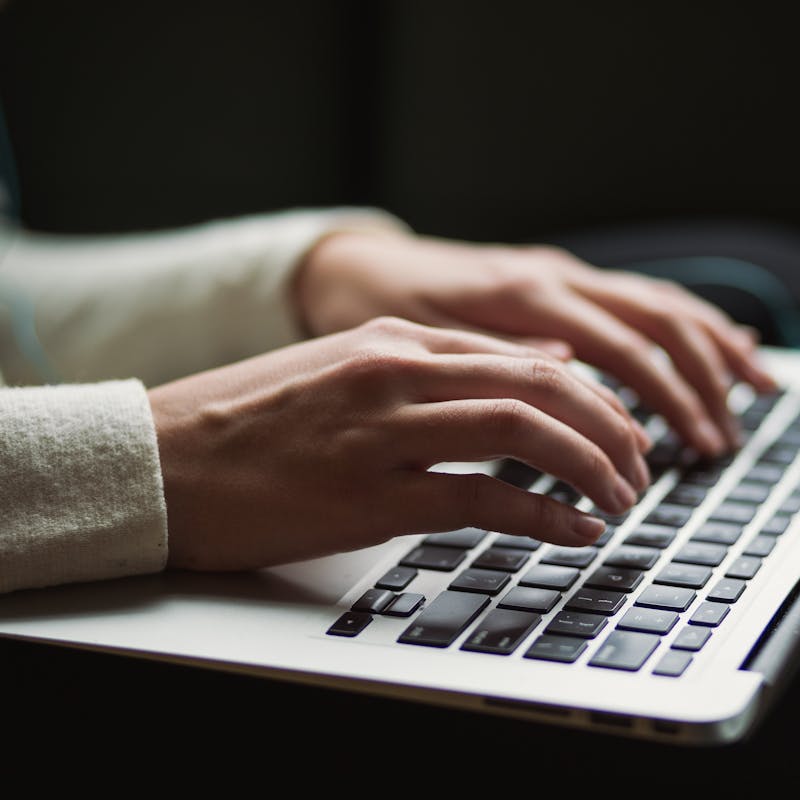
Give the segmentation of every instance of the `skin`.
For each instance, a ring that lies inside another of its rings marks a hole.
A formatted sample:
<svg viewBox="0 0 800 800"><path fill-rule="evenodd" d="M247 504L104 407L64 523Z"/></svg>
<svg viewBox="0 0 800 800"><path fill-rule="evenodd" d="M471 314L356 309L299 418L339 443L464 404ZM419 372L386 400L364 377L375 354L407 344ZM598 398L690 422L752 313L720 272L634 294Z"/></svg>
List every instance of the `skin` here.
<svg viewBox="0 0 800 800"><path fill-rule="evenodd" d="M623 513L650 483L643 455L651 445L645 433L608 389L576 373L563 361L573 355L618 375L669 421L699 451L713 456L736 444L737 431L724 399L734 377L768 391L774 384L756 362L754 338L715 309L673 285L631 275L597 270L553 248L492 247L414 237L347 233L325 238L308 256L298 271L293 300L311 338L305 342L152 389L149 394L157 431L167 501L171 567L202 570L252 569L373 545L399 535L475 526L572 546L591 544L603 530L602 522L567 505L512 487L483 474L451 475L429 470L439 462L514 457L567 481L609 514ZM651 358L655 342L671 356L671 362Z"/></svg>

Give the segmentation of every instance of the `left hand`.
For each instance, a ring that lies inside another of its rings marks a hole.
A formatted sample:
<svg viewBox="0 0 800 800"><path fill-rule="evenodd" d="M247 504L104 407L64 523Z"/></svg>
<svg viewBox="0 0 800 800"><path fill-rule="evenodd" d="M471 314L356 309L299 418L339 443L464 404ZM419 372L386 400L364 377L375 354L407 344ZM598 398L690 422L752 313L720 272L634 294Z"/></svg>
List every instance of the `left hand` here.
<svg viewBox="0 0 800 800"><path fill-rule="evenodd" d="M725 313L672 282L621 271L595 268L563 250L549 246L511 246L475 244L400 234L339 233L323 239L308 256L298 273L296 296L299 311L310 333L316 335L348 329L380 315L390 314L429 325L474 331L545 349L565 359L573 356L614 376L633 389L651 409L662 414L688 445L705 455L716 455L739 444L739 428L726 403L732 380L748 381L759 391L774 391L775 383L757 361L757 339L749 328L736 324ZM669 356L669 360L653 357L657 346Z"/></svg>

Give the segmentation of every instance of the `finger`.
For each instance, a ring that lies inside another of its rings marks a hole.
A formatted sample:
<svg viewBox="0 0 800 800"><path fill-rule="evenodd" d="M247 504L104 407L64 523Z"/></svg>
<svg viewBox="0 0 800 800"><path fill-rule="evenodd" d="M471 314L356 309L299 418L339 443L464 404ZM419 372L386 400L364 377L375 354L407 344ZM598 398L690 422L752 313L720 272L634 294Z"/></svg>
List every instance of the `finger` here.
<svg viewBox="0 0 800 800"><path fill-rule="evenodd" d="M630 423L631 419L622 406L613 405L559 362L540 359L513 359L478 354L466 356L454 355L438 356L423 366L419 384L422 401L433 402L468 399L514 399L522 401L575 430L593 442L609 456L617 469L638 491L644 491L651 481L648 469L639 449L637 437Z"/></svg>
<svg viewBox="0 0 800 800"><path fill-rule="evenodd" d="M519 400L500 399L476 400L471 399L418 404L400 407L393 416L392 440L396 442L395 454L402 466L426 469L437 463L452 461L482 461L505 457L515 458L567 482L608 512L618 514L632 507L638 499L635 490L600 447L566 424Z"/></svg>
<svg viewBox="0 0 800 800"><path fill-rule="evenodd" d="M605 524L602 520L544 496L528 492L488 476L479 474L457 475L409 470L399 474L400 487L404 500L404 509L407 525L414 532L441 532L471 526L525 537L529 536L544 541L566 546L585 546L593 543L604 530Z"/></svg>
<svg viewBox="0 0 800 800"><path fill-rule="evenodd" d="M718 455L725 447L724 439L706 410L697 393L671 366L653 358L653 343L607 310L576 293L563 299L553 298L551 302L531 301L542 323L550 328L559 330L573 345L579 358L615 376L636 391L645 403L664 416L686 442L704 455Z"/></svg>

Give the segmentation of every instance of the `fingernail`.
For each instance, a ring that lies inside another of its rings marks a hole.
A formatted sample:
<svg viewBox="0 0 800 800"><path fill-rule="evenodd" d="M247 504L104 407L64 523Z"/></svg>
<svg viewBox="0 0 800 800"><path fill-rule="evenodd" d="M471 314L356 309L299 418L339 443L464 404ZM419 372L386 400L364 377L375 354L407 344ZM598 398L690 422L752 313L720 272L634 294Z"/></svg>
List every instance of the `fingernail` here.
<svg viewBox="0 0 800 800"><path fill-rule="evenodd" d="M606 525L605 521L587 514L582 514L576 518L573 526L573 530L576 535L583 539L593 542L602 534L605 529Z"/></svg>
<svg viewBox="0 0 800 800"><path fill-rule="evenodd" d="M720 454L725 448L725 441L717 428L709 420L702 420L697 424L696 429L698 435L702 442L704 450L709 451L715 455Z"/></svg>
<svg viewBox="0 0 800 800"><path fill-rule="evenodd" d="M631 485L621 476L617 476L614 491L614 497L616 501L617 509L620 511L626 510L633 506L637 501L637 494Z"/></svg>
<svg viewBox="0 0 800 800"><path fill-rule="evenodd" d="M634 485L639 492L642 492L649 487L651 480L651 476L649 468L647 464L643 458L637 457L635 464L635 476Z"/></svg>

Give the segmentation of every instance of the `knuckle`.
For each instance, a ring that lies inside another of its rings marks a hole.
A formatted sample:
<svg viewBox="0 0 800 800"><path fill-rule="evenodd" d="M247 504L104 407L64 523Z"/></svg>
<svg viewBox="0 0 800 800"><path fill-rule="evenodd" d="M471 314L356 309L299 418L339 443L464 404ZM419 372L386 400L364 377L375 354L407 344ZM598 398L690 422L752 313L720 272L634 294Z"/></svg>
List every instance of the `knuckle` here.
<svg viewBox="0 0 800 800"><path fill-rule="evenodd" d="M550 362L543 360L537 360L533 362L531 370L531 379L538 390L547 394L556 394L563 388L564 382L564 378L561 367L554 362Z"/></svg>
<svg viewBox="0 0 800 800"><path fill-rule="evenodd" d="M407 320L397 317L387 315L374 318L361 325L361 329L370 336L403 337L411 336L418 326Z"/></svg>
<svg viewBox="0 0 800 800"><path fill-rule="evenodd" d="M491 406L489 412L489 423L493 431L503 437L514 437L530 418L530 408L522 401L515 399L502 399L494 402Z"/></svg>

